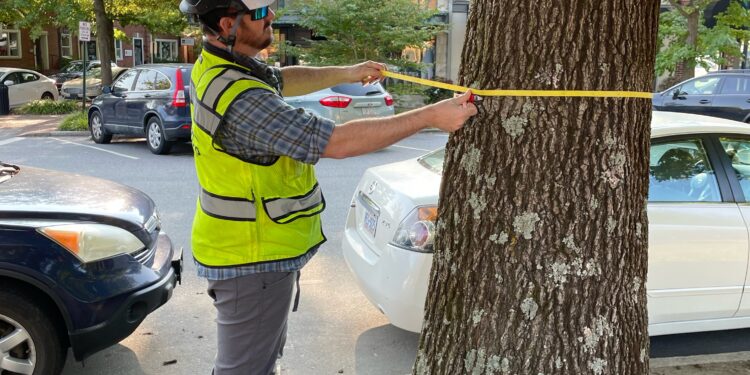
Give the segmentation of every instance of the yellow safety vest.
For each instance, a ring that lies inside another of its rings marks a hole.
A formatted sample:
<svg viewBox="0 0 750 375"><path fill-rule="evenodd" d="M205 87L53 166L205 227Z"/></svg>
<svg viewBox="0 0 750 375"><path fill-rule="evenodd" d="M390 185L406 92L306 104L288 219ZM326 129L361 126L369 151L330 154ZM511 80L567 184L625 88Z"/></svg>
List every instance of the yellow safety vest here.
<svg viewBox="0 0 750 375"><path fill-rule="evenodd" d="M213 141L222 122L224 113L240 94L250 89L264 89L278 94L275 88L252 76L247 68L222 58L204 50L192 70L191 85L192 140L196 170L201 188L192 229L192 250L194 258L201 264L208 267L226 267L297 258L316 248L326 240L322 232L320 214L326 205L312 166L282 155L271 165L259 165L229 154Z"/></svg>

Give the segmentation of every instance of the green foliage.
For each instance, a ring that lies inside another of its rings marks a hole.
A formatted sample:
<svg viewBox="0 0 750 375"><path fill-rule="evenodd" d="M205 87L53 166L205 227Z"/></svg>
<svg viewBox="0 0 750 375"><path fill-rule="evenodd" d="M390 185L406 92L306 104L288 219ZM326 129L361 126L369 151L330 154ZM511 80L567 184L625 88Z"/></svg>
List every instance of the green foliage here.
<svg viewBox="0 0 750 375"><path fill-rule="evenodd" d="M387 86L387 90L390 94L397 95L420 95L424 94L424 90L422 86L416 84L408 83L402 83L400 82L398 83L391 84Z"/></svg>
<svg viewBox="0 0 750 375"><path fill-rule="evenodd" d="M59 101L45 100L36 100L26 104L19 108L14 109L14 113L23 114L45 115L62 114L72 113L78 109L78 103L74 101L63 100Z"/></svg>
<svg viewBox="0 0 750 375"><path fill-rule="evenodd" d="M288 14L299 16L299 24L312 30L317 40L308 40L308 46L299 46L281 45L279 51L297 56L306 63L313 65L343 65L356 63L368 60L376 60L404 68L418 68L419 65L402 58L402 52L408 47L422 49L438 33L444 29L444 25L431 23L429 19L435 15L437 11L429 10L424 2L408 0L297 0L287 10Z"/></svg>
<svg viewBox="0 0 750 375"><path fill-rule="evenodd" d="M82 111L78 111L65 117L58 128L58 130L63 131L84 131L88 130L88 122L87 113Z"/></svg>
<svg viewBox="0 0 750 375"><path fill-rule="evenodd" d="M750 10L743 8L738 0L731 2L726 12L716 15L716 25L711 29L704 27L702 12L712 2L702 1L691 1L689 5L678 5L674 10L661 14L659 22L658 40L661 48L656 57L655 69L658 76L666 72L674 72L680 62L694 62L708 70L710 61L720 65L728 64L728 57L741 57L741 40L750 40L750 30L746 29L750 22ZM701 12L697 33L698 37L695 45L689 45L687 41L689 32L688 28L687 15L696 12Z"/></svg>

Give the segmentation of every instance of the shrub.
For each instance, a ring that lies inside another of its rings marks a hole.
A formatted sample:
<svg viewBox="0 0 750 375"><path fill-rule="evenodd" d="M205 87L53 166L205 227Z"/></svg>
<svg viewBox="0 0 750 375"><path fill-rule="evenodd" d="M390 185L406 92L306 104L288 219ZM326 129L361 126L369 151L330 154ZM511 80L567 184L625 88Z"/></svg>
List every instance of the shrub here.
<svg viewBox="0 0 750 375"><path fill-rule="evenodd" d="M79 109L78 102L64 100L60 101L44 100L36 100L26 104L19 108L14 110L15 113L22 114L50 115L55 114L67 114L75 111Z"/></svg>
<svg viewBox="0 0 750 375"><path fill-rule="evenodd" d="M398 96L399 95L419 95L423 94L422 86L416 84L408 83L395 83L387 86L387 90L390 94Z"/></svg>
<svg viewBox="0 0 750 375"><path fill-rule="evenodd" d="M58 129L62 131L84 131L88 130L88 120L87 113L82 111L78 111L65 117L62 122Z"/></svg>

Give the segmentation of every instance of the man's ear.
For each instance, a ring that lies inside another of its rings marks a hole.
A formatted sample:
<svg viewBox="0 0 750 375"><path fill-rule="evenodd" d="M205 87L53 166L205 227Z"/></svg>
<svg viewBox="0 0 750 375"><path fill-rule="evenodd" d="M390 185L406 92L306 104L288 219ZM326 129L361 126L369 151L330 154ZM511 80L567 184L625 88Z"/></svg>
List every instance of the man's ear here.
<svg viewBox="0 0 750 375"><path fill-rule="evenodd" d="M219 30L217 30L221 35L225 37L229 35L234 24L236 19L236 17L232 16L234 17L221 17L218 22Z"/></svg>

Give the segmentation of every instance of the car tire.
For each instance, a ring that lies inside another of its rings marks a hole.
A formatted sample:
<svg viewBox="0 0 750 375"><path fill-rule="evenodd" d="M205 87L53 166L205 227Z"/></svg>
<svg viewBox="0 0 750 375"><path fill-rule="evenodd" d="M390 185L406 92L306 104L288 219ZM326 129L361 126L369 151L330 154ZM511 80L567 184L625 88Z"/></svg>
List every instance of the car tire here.
<svg viewBox="0 0 750 375"><path fill-rule="evenodd" d="M11 287L9 290L4 284L0 290L0 342L6 341L5 346L0 346L0 358L5 358L0 363L0 373L30 373L35 375L54 374L59 374L65 362L67 352L67 348L60 336L60 332L44 309L30 297ZM14 340L12 344L8 344L9 339Z"/></svg>
<svg viewBox="0 0 750 375"><path fill-rule="evenodd" d="M91 136L95 143L100 144L105 144L110 143L112 138L112 134L107 131L104 127L103 120L100 112L96 110L91 113L89 117L89 128Z"/></svg>
<svg viewBox="0 0 750 375"><path fill-rule="evenodd" d="M49 92L42 93L41 100L54 100L54 96L53 94Z"/></svg>
<svg viewBox="0 0 750 375"><path fill-rule="evenodd" d="M170 150L173 143L166 140L166 138L163 126L160 120L157 116L151 116L148 120L146 127L146 139L149 150L153 153L160 155L169 153Z"/></svg>

